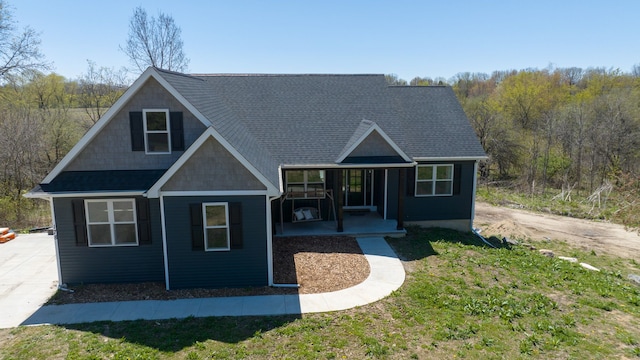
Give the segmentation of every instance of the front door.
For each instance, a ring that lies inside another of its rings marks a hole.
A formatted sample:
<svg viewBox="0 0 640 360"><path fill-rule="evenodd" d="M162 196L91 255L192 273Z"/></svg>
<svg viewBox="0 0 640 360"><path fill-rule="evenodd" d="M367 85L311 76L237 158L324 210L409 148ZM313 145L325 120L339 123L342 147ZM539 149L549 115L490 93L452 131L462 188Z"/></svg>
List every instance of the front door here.
<svg viewBox="0 0 640 360"><path fill-rule="evenodd" d="M373 175L374 169L347 169L345 172L345 182L344 180L345 187L344 191L345 197L344 202L344 206L353 208L356 207L368 207L373 206Z"/></svg>

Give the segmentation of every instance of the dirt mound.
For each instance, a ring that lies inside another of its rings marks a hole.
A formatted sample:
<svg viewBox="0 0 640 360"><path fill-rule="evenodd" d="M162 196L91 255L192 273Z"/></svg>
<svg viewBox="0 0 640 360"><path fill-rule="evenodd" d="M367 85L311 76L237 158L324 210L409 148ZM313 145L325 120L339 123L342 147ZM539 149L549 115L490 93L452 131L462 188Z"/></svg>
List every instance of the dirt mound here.
<svg viewBox="0 0 640 360"><path fill-rule="evenodd" d="M530 239L534 236L533 232L528 230L524 227L518 224L511 220L504 220L496 222L483 224L479 225L481 226L476 225L480 230L481 234L489 236L507 237L515 239L521 239L523 240Z"/></svg>
<svg viewBox="0 0 640 360"><path fill-rule="evenodd" d="M476 205L476 212L474 227L480 229L483 236L499 235L521 240L562 240L575 245L580 248L600 252L604 252L624 258L640 258L640 236L637 232L626 230L622 225L578 219L547 214L534 213L518 209L496 207L479 201Z"/></svg>

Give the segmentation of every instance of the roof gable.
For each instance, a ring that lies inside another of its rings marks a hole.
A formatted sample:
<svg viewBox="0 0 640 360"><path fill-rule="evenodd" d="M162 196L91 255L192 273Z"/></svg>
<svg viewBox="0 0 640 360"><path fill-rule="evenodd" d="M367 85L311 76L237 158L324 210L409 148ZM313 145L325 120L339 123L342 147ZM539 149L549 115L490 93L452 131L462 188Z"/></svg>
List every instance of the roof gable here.
<svg viewBox="0 0 640 360"><path fill-rule="evenodd" d="M149 198L156 198L160 196L160 193L164 186L169 183L172 178L185 166L190 166L189 160L197 154L203 147L205 152L207 149L205 144L210 144L207 140L212 139L220 145L234 158L238 161L238 163L245 167L248 172L253 175L256 180L263 185L269 195L280 195L279 186L272 183L249 162L218 133L213 127L209 127L185 152L146 193Z"/></svg>
<svg viewBox="0 0 640 360"><path fill-rule="evenodd" d="M351 157L357 157L392 158L397 157L408 163L412 162L411 158L374 122L367 120L362 120L338 157L335 162L342 163L347 159Z"/></svg>
<svg viewBox="0 0 640 360"><path fill-rule="evenodd" d="M213 189L219 191L266 190L266 186L259 181L244 165L212 137L208 137L198 149L188 158L180 169L161 187L161 191L209 191Z"/></svg>
<svg viewBox="0 0 640 360"><path fill-rule="evenodd" d="M177 91L164 79L159 74L157 68L149 67L125 92L93 126L89 130L69 152L53 169L45 178L41 183L45 184L49 183L59 175L78 155L104 128L112 119L125 105L145 84L151 78L153 78L190 111L207 127L211 125L210 122Z"/></svg>

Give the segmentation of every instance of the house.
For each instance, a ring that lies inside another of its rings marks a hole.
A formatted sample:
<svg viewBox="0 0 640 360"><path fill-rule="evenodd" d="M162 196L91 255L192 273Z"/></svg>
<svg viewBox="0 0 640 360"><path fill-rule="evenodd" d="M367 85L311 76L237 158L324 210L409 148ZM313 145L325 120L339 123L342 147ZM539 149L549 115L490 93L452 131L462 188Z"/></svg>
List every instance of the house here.
<svg viewBox="0 0 640 360"><path fill-rule="evenodd" d="M149 67L28 196L49 199L55 225L60 284L163 281L168 289L195 287L245 287L273 285L272 239L282 223L318 220L333 209L336 233L345 231L344 209L368 209L381 219L396 220L400 230L408 223L470 230L473 216L477 163L486 156L450 86L402 87L387 86L384 75L186 75Z"/></svg>

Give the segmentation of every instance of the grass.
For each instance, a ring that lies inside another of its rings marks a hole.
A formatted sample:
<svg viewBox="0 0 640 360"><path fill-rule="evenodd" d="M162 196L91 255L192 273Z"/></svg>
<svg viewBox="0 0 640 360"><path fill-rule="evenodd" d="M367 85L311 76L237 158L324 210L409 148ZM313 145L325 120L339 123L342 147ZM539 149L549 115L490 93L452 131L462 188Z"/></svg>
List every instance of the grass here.
<svg viewBox="0 0 640 360"><path fill-rule="evenodd" d="M561 242L551 242L544 245L559 254L573 256L600 268L600 272L588 271L575 264L541 255L537 252L520 247L493 249L482 245L472 235L441 229L428 230L412 228L406 238L388 240L406 263L408 271L405 284L390 296L376 303L346 311L298 316L198 318L160 321L101 322L64 326L22 327L0 331L0 357L4 359L105 359L209 359L213 358L344 359L376 358L389 359L487 359L572 358L589 359L612 358L640 358L640 288L629 283L625 275L631 271L640 272L640 265L633 260L615 258L582 251Z"/></svg>

